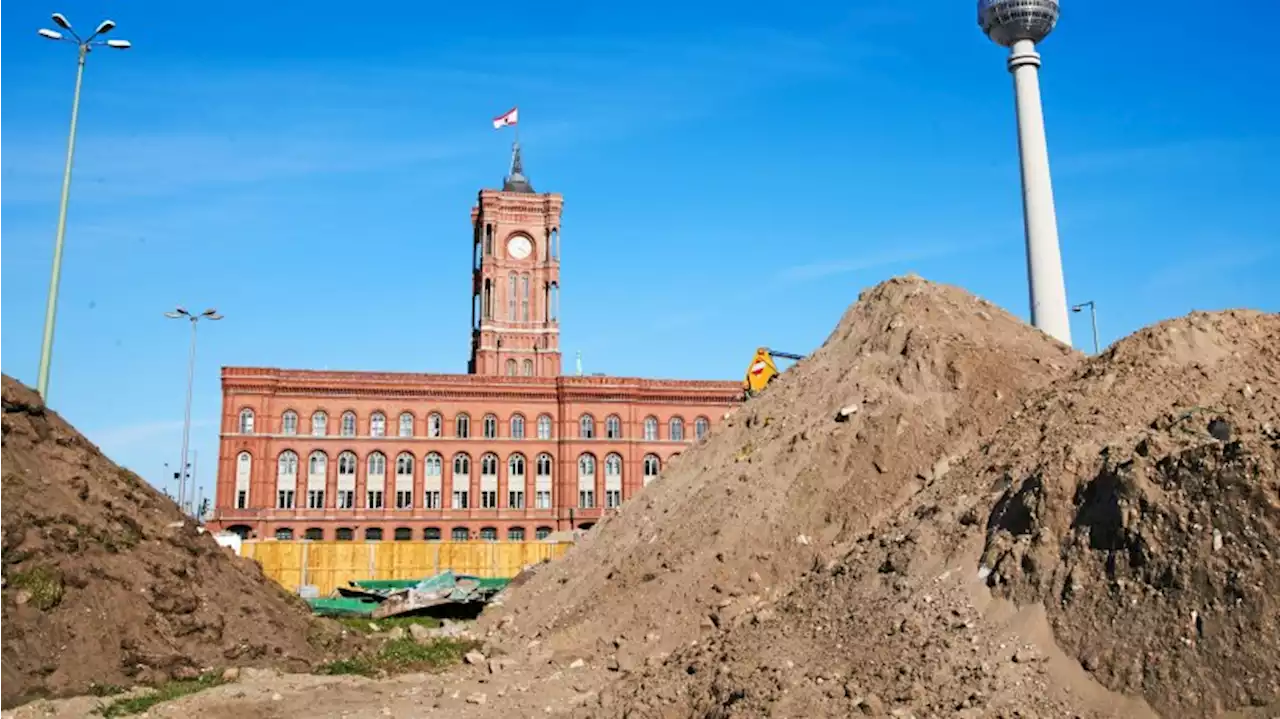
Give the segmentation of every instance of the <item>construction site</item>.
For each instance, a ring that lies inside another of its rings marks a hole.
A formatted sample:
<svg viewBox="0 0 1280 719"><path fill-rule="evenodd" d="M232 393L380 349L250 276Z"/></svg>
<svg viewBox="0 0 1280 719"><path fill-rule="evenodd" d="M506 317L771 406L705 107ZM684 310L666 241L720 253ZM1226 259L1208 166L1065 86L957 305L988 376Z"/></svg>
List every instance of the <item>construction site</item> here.
<svg viewBox="0 0 1280 719"><path fill-rule="evenodd" d="M660 478L586 532L562 555L531 563L495 594L464 577L448 580L454 596L485 596L474 617L437 620L431 625L328 618L263 574L256 561L229 552L136 475L113 464L27 388L6 376L3 391L3 697L6 717L152 716L215 719L236 717L531 716L616 717L1277 717L1280 706L1280 315L1247 310L1193 313L1144 328L1089 358L963 289L904 275L863 291L822 345L739 405L708 436L665 467Z"/></svg>

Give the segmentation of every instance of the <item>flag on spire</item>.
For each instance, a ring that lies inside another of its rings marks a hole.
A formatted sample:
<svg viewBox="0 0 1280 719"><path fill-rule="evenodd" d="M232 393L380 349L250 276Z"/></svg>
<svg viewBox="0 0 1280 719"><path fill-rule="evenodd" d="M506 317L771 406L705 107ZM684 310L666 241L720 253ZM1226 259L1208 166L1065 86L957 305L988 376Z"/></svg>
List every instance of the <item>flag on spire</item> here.
<svg viewBox="0 0 1280 719"><path fill-rule="evenodd" d="M518 108L514 106L511 110L493 119L493 125L494 129L499 129L506 126L514 126L518 124Z"/></svg>

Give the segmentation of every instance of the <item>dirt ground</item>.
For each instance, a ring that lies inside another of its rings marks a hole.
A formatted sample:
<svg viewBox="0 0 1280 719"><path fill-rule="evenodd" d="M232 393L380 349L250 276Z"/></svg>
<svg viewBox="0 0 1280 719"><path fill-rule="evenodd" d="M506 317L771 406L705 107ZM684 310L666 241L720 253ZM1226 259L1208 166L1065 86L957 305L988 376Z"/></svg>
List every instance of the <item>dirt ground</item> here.
<svg viewBox="0 0 1280 719"><path fill-rule="evenodd" d="M1015 718L1280 717L1280 572L1280 316L1244 311L1193 314L1141 330L1095 358L1085 358L963 290L908 277L892 279L862 294L824 345L665 470L662 478L589 533L563 560L541 566L476 623L486 659L442 674L371 680L243 672L238 682L152 708L153 717L464 717L531 716L704 718L825 716ZM5 717L83 716L98 699L29 704Z"/></svg>
<svg viewBox="0 0 1280 719"><path fill-rule="evenodd" d="M233 557L181 515L175 504L134 474L115 465L55 413L48 411L35 393L6 375L3 379L3 700L5 707L35 696L78 694L109 686L128 686L194 676L207 670L229 666L268 666L304 671L341 643L336 625L314 621L304 603L264 576L256 564Z"/></svg>

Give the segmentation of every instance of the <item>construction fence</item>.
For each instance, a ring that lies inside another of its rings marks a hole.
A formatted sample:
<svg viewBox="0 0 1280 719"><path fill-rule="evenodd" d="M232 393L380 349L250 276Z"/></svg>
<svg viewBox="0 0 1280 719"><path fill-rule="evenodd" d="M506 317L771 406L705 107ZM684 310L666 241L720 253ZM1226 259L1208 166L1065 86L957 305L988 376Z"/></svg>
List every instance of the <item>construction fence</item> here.
<svg viewBox="0 0 1280 719"><path fill-rule="evenodd" d="M239 555L257 560L266 575L293 593L303 586L314 587L319 596L325 596L352 580L375 579L411 579L424 578L446 570L483 577L502 578L514 577L524 566L562 557L573 542L454 542L262 541L248 540L241 544Z"/></svg>

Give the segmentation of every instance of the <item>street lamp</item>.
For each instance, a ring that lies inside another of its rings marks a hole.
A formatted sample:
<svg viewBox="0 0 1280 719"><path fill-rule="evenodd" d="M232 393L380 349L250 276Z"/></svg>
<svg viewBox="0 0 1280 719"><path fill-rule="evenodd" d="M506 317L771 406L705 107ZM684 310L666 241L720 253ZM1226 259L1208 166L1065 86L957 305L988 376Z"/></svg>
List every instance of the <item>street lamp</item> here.
<svg viewBox="0 0 1280 719"><path fill-rule="evenodd" d="M1089 308L1091 319L1094 354L1098 354L1099 350L1099 343L1096 310L1096 306L1093 300L1071 306L1071 311L1075 313L1082 312L1085 307Z"/></svg>
<svg viewBox="0 0 1280 719"><path fill-rule="evenodd" d="M105 40L100 38L115 27L114 20L104 20L88 38L80 38L62 13L53 13L52 18L54 23L63 29L70 37L58 31L42 28L37 31L40 36L51 40L73 42L78 47L78 62L68 143L55 244L51 279L44 328L37 386L37 393L47 402L47 394L62 257L79 106L83 74L87 55L93 47L104 46L116 49L128 49L132 44L126 40Z"/></svg>
<svg viewBox="0 0 1280 719"><path fill-rule="evenodd" d="M1065 286L1052 189L1038 74L1040 57L1035 48L1055 27L1060 12L1058 0L978 0L978 23L992 41L1010 50L1007 66L1014 79L1016 115L1020 158L1032 325L1070 346L1071 338Z"/></svg>
<svg viewBox="0 0 1280 719"><path fill-rule="evenodd" d="M178 466L185 469L179 474L179 507L181 512L185 498L186 470L188 459L189 436L191 421L192 392L193 386L196 351L197 325L200 319L219 320L224 317L211 308L196 315L179 306L174 311L164 313L165 317L173 319L188 319L191 327L191 340L189 356L188 376L183 431L181 459Z"/></svg>

